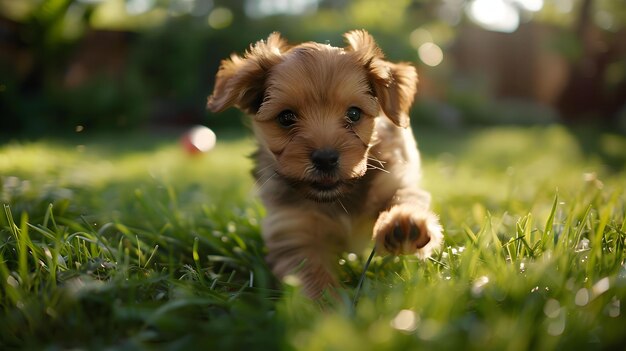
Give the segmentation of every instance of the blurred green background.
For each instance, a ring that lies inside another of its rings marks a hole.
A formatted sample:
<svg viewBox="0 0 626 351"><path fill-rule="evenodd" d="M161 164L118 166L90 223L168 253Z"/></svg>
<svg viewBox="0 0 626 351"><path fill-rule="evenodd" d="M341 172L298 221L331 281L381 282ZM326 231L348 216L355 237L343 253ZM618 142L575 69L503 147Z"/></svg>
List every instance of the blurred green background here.
<svg viewBox="0 0 626 351"><path fill-rule="evenodd" d="M477 350L624 349L626 317L625 212L626 146L626 0L0 0L0 203L0 349L294 349L299 350L462 349ZM445 229L446 246L432 261L420 262L411 257L376 257L367 272L357 309L351 304L368 252L344 254L338 262L346 305L326 308L301 297L290 283L280 286L264 263L259 224L265 212L252 190L257 185L249 174L255 142L245 132L248 119L234 108L215 116L204 109L221 60L278 30L293 43L309 40L343 46L342 33L360 27L371 32L390 60L413 62L420 75L419 94L411 115L423 159L424 187L433 194L433 207ZM181 135L198 123L214 129L219 140L213 151L196 155L181 147ZM409 323L403 327L398 322L408 315Z"/></svg>
<svg viewBox="0 0 626 351"><path fill-rule="evenodd" d="M372 33L391 61L410 61L417 66L420 76L420 95L413 112L413 122L455 129L470 125L551 123L557 121L590 123L626 132L626 3L613 0L292 0L0 0L0 134L7 136L33 136L91 131L181 128L195 124L205 124L214 129L239 128L244 118L233 109L216 118L205 110L206 97L210 94L220 60L235 52L241 53L252 43L277 30L294 43L311 40L343 47L341 34L351 29L364 28Z"/></svg>

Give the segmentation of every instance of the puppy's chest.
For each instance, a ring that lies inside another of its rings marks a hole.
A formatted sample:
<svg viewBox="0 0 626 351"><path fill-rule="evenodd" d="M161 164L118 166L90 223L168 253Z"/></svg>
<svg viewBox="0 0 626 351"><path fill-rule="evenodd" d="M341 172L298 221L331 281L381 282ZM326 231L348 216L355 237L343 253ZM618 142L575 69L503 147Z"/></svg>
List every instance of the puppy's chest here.
<svg viewBox="0 0 626 351"><path fill-rule="evenodd" d="M361 252L371 240L374 225L380 213L387 209L395 191L397 182L390 176L377 170L370 170L363 178L359 184L354 190L349 198L343 200L347 214L342 214L349 218L346 222L350 223L348 230L348 249L354 252ZM381 183L386 184L386 187L380 187Z"/></svg>
<svg viewBox="0 0 626 351"><path fill-rule="evenodd" d="M373 233L373 229L375 222L376 218L369 216L361 216L363 217L352 218L351 225L348 235L347 245L346 250L350 252L361 253L366 249L371 240Z"/></svg>

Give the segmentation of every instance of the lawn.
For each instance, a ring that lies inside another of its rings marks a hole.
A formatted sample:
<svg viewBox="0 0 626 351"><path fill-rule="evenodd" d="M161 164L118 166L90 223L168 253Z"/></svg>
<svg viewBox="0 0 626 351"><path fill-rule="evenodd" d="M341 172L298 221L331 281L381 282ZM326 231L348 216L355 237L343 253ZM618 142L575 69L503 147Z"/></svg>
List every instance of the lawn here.
<svg viewBox="0 0 626 351"><path fill-rule="evenodd" d="M299 295L297 281L277 282L263 261L264 248L258 229L265 211L255 197L247 156L255 148L250 137L218 133L217 148L200 156L185 155L175 134L81 135L36 141L7 141L0 145L0 316L0 349L202 349L393 350L436 349L467 350L624 349L626 345L626 268L626 168L626 137L613 133L552 125L539 127L497 127L459 131L416 129L424 163L424 186L432 192L435 209L445 229L445 248L426 263L413 257L374 257L357 296L357 288L369 252L347 253L337 261L343 283L340 300L310 301Z"/></svg>

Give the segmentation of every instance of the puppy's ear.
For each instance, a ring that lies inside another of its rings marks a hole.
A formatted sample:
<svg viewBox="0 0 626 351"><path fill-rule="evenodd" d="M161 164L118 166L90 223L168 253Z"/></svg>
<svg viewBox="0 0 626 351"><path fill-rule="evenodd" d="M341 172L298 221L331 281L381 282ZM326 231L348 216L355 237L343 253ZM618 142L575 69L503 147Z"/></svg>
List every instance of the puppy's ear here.
<svg viewBox="0 0 626 351"><path fill-rule="evenodd" d="M385 115L393 121L397 126L404 127L409 127L409 109L413 102L417 89L418 78L416 70L413 66L408 63L392 63L385 60L382 52L375 42L372 36L364 30L357 30L346 33L344 36L349 45L346 50L354 53L359 61L367 69L373 92L377 98Z"/></svg>
<svg viewBox="0 0 626 351"><path fill-rule="evenodd" d="M243 57L233 54L230 58L222 61L217 75L213 93L208 99L207 108L213 112L219 112L234 105L247 113L253 114L257 112L263 100L264 85L268 72L273 66L282 61L282 54L289 49L287 42L276 32L270 35L266 41L260 41L250 47Z"/></svg>

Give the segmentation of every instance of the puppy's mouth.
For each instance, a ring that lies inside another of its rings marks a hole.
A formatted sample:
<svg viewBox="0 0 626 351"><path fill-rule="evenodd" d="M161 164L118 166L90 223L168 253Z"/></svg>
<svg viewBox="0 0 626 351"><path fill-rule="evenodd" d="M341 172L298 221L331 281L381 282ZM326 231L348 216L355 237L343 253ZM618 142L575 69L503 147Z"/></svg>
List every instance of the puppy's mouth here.
<svg viewBox="0 0 626 351"><path fill-rule="evenodd" d="M310 187L315 190L320 192L329 191L335 190L341 187L342 182L338 180L335 180L331 178L322 178L322 179L314 181L309 182Z"/></svg>
<svg viewBox="0 0 626 351"><path fill-rule="evenodd" d="M305 196L308 198L318 202L333 202L344 194L348 187L347 183L342 181L332 180L322 180L316 181L308 182L308 189L304 189L305 191Z"/></svg>
<svg viewBox="0 0 626 351"><path fill-rule="evenodd" d="M287 182L291 186L299 192L305 197L316 202L333 202L344 195L352 186L356 179L352 179L344 180L329 176L306 180L295 179L284 176L282 176Z"/></svg>

